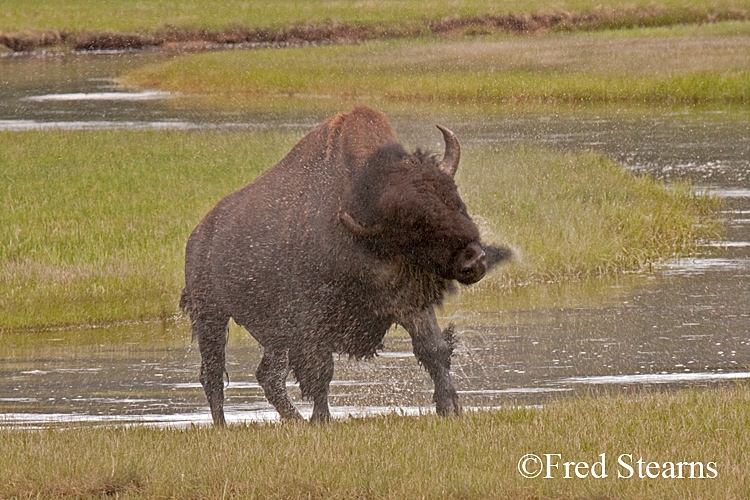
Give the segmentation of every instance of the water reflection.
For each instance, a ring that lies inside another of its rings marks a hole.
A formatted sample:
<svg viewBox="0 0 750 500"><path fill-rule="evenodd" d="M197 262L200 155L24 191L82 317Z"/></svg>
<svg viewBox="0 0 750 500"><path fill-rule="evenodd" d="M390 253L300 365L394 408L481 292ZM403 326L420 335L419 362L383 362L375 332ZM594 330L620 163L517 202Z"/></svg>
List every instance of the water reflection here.
<svg viewBox="0 0 750 500"><path fill-rule="evenodd" d="M0 130L17 132L22 131L45 130L204 130L208 129L221 130L238 130L254 128L269 128L261 124L248 124L236 123L212 124L189 122L174 120L156 121L110 121L106 120L76 121L56 121L52 122L31 120L14 119L16 120L0 120Z"/></svg>
<svg viewBox="0 0 750 500"><path fill-rule="evenodd" d="M745 306L750 296L749 259L735 259L734 267L701 265L682 273L677 262L664 272L647 275L610 306L484 312L460 327L453 371L464 405L470 408L514 404L537 404L562 396L650 389L661 390L692 386L718 387L750 378L750 313ZM3 359L0 365L0 425L25 426L118 423L158 425L206 424L210 421L197 373L200 353L190 340L185 319L159 324L122 325L93 330L14 333L3 335ZM395 411L411 413L431 411L431 382L411 354L411 344L403 330L390 332L384 353L368 363L337 359L330 400L336 416L371 414ZM261 354L258 346L243 330L232 328L228 350L227 419L232 422L276 419L253 375ZM297 385L289 380L289 393L305 414L311 406L301 401Z"/></svg>
<svg viewBox="0 0 750 500"><path fill-rule="evenodd" d="M153 91L143 91L139 92L84 92L56 94L48 94L31 96L22 98L24 100L36 102L71 101L146 101L169 98L173 95L167 92Z"/></svg>
<svg viewBox="0 0 750 500"><path fill-rule="evenodd" d="M427 122L449 121L470 149L471 144L516 141L539 143L558 148L592 148L605 152L635 170L667 181L688 178L726 200L727 240L706 246L703 256L667 262L653 273L620 278L623 282L610 288L605 301L594 297L583 283L565 285L566 300L551 300L548 308L529 310L523 304L524 293L546 293L550 290L524 291L514 298L487 297L488 308L466 314L458 301L443 312L442 323L457 322L461 331L452 369L465 407L544 403L550 398L615 391L661 390L689 386L720 387L750 378L750 223L750 112L741 109L640 113L613 109L608 111L572 110L485 113L456 123L455 117L398 115L393 121L407 143L429 144ZM0 426L38 426L115 423L159 425L209 424L210 418L197 375L200 357L182 318L162 323L110 325L103 328L9 333L0 335ZM258 115L235 113L202 113L168 104L164 95L144 93L123 95L110 79L117 71L151 61L155 56L66 56L34 59L0 58L0 129L14 131L41 129L162 128L167 129L269 127L299 128L301 133L322 118L315 114ZM373 361L360 363L338 358L330 397L334 416L373 414L394 411L410 414L431 411L432 384L411 354L410 340L398 329L387 336L385 351ZM228 351L227 419L231 422L276 419L253 375L260 357L259 346L244 332L232 329ZM306 414L312 409L299 398L297 386L290 380L290 394Z"/></svg>

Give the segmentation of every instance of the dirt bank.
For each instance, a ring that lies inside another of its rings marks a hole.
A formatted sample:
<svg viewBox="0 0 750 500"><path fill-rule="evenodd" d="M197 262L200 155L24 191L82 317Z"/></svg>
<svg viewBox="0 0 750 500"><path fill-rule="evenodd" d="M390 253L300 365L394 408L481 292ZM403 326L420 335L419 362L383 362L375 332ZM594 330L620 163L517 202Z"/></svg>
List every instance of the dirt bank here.
<svg viewBox="0 0 750 500"><path fill-rule="evenodd" d="M250 27L240 27L221 30L173 29L144 34L127 33L53 31L22 33L0 33L0 43L15 52L32 51L54 47L67 48L79 51L112 50L133 50L155 47L186 49L202 49L241 45L295 45L313 43L356 43L372 39L412 37L429 34L452 35L503 32L522 34L532 34L556 30L592 30L646 26L666 26L680 24L750 19L750 9L711 12L667 9L633 9L621 11L603 10L575 13L487 15L468 17L457 16L411 24L397 25L318 23L301 24L277 29Z"/></svg>

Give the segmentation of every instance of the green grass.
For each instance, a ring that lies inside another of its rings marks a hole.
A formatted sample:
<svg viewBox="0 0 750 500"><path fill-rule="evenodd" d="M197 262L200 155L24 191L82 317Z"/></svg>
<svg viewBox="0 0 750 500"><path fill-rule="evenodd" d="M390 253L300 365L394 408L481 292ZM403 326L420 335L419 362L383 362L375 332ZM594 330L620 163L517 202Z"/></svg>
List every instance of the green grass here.
<svg viewBox="0 0 750 500"><path fill-rule="evenodd" d="M749 12L748 0L677 1L673 0L555 0L510 0L500 3L492 3L480 0L425 1L409 0L387 0L374 2L315 0L302 0L279 2L271 0L232 0L208 3L203 0L106 0L24 0L23 2L5 1L0 4L0 33L58 30L86 31L149 32L160 30L192 28L221 29L239 26L268 27L275 28L303 23L321 23L325 22L371 24L384 24L393 28L413 24L422 25L424 19L438 19L452 15L473 16L484 14L578 12L616 10L631 11L641 9L658 13L652 22L693 22L698 19L717 18ZM628 20L625 16L619 23L628 25Z"/></svg>
<svg viewBox="0 0 750 500"><path fill-rule="evenodd" d="M426 39L371 42L356 46L308 47L291 50L270 49L250 51L216 52L187 55L137 69L123 76L121 81L126 84L183 93L214 96L214 103L223 101L232 106L265 107L294 95L309 101L309 96L325 96L327 102L341 103L353 100L371 103L469 103L493 106L522 102L582 103L675 104L748 103L750 95L750 23L729 23L677 29L668 34L666 29L639 30L628 36L619 31L600 33L555 34L532 37L479 37L459 39Z"/></svg>
<svg viewBox="0 0 750 500"><path fill-rule="evenodd" d="M605 275L628 269L635 269L666 256L686 254L694 250L696 221L709 219L717 208L716 200L694 195L687 184L674 183L670 189L646 176L633 176L619 165L603 156L592 152L565 153L530 147L515 147L487 148L466 159L457 176L462 196L489 241L505 242L518 250L519 259L504 272L486 280L485 286L503 279L522 284L530 278L551 281L578 276ZM704 227L708 235L718 227Z"/></svg>
<svg viewBox="0 0 750 500"><path fill-rule="evenodd" d="M197 222L221 197L240 187L281 158L295 141L293 136L273 133L241 134L205 134L113 131L109 132L0 134L0 202L5 208L0 213L0 322L2 328L143 318L175 314L179 291L185 280L181 274L183 249L188 235Z"/></svg>
<svg viewBox="0 0 750 500"><path fill-rule="evenodd" d="M673 499L738 499L750 497L750 477L747 464L750 459L750 388L745 384L721 390L690 390L658 395L611 396L554 401L542 408L508 408L470 413L459 419L442 419L429 415L418 418L390 416L351 420L322 426L299 424L237 426L225 429L84 428L40 431L0 430L0 498L147 498L424 499ZM518 473L517 462L525 454L561 454L561 461L584 461L592 464L605 454L607 478L565 476L563 465L549 478L526 479ZM704 479L690 478L687 465L682 478L639 478L637 461L656 462L661 472L667 463L689 462L714 463L715 478L704 468ZM630 472L616 461L621 457L634 467L634 477L627 478Z"/></svg>
<svg viewBox="0 0 750 500"><path fill-rule="evenodd" d="M219 199L244 185L284 156L300 136L293 133L248 132L244 133L127 131L0 133L0 225L0 329L172 316L177 312L178 295L184 283L183 268L184 245L192 228ZM639 268L648 261L692 251L699 237L716 237L716 224L695 225L714 216L717 204L711 199L694 196L681 184L669 190L645 177L635 178L610 161L594 153L563 153L530 147L471 149L465 150L458 180L460 191L490 241L513 245L520 259L484 284L482 288L497 291L519 283L604 274Z"/></svg>

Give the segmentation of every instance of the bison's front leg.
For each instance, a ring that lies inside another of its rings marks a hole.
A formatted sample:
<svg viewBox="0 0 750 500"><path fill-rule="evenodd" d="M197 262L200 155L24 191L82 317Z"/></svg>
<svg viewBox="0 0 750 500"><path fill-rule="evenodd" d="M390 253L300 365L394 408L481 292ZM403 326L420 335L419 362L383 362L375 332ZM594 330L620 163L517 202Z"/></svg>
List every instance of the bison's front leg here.
<svg viewBox="0 0 750 500"><path fill-rule="evenodd" d="M412 338L413 351L420 364L428 371L435 385L434 401L436 405L437 413L442 416L459 416L462 412L457 393L453 386L450 374L451 357L453 350L451 330L444 332L440 329L433 309L429 308L420 314L410 318L402 323Z"/></svg>
<svg viewBox="0 0 750 500"><path fill-rule="evenodd" d="M260 385L263 389L267 400L271 403L284 420L298 420L303 419L301 415L293 405L288 395L286 388L286 379L289 372L289 357L287 349L275 348L265 348L261 361L256 371L256 377Z"/></svg>
<svg viewBox="0 0 750 500"><path fill-rule="evenodd" d="M328 402L329 387L334 371L334 363L332 353L326 349L313 347L301 352L289 353L292 358L290 362L300 386L303 398L312 400L314 405L310 421L316 423L321 423L329 421L331 417Z"/></svg>

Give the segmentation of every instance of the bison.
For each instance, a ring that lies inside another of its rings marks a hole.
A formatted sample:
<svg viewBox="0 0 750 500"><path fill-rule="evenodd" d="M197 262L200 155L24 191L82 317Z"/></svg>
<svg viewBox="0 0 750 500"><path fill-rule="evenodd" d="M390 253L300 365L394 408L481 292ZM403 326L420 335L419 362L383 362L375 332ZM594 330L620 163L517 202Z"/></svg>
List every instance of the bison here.
<svg viewBox="0 0 750 500"><path fill-rule="evenodd" d="M462 410L449 373L453 346L452 328L440 331L433 308L459 283L467 285L479 281L491 267L511 255L507 248L485 245L458 193L453 178L459 163L460 145L452 132L440 126L447 147L442 161L422 152L406 153L383 114L358 106L351 113L336 115L314 128L276 165L247 186L221 200L194 229L187 242L185 261L186 284L179 305L190 317L193 335L198 341L201 358L200 376L215 425L224 425L223 390L227 328L230 318L248 330L264 349L255 375L267 398L283 419L302 419L287 394L285 381L291 370L297 380L303 397L314 402L311 421L325 421L331 418L327 400L334 369L333 352L361 359L375 355L389 327L400 323L411 336L414 354L435 383L434 401L439 415L459 415Z"/></svg>

